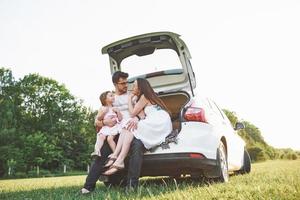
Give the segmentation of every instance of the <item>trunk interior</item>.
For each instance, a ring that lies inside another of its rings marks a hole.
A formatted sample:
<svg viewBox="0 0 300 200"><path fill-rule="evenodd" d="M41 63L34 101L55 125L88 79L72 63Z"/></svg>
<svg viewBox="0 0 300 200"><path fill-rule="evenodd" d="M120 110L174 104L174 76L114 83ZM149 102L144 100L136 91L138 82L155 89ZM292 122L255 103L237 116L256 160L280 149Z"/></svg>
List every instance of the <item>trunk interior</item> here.
<svg viewBox="0 0 300 200"><path fill-rule="evenodd" d="M177 92L175 93L171 93L160 95L159 96L163 101L168 108L170 113L173 127L173 130L178 129L179 133L181 129L181 111L186 104L187 103L188 103L190 98L188 93L184 92Z"/></svg>

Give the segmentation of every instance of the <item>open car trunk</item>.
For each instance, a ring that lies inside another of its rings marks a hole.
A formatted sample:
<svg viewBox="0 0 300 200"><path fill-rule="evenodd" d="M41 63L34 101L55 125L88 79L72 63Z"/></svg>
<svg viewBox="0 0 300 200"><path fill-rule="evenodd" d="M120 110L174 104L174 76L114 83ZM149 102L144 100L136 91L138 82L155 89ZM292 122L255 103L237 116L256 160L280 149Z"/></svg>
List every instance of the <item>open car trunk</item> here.
<svg viewBox="0 0 300 200"><path fill-rule="evenodd" d="M190 98L190 96L188 93L181 91L179 92L177 92L167 93L159 95L159 96L163 101L169 110L171 117L173 128L173 130L177 129L180 133L181 127L181 112L185 105L189 102Z"/></svg>
<svg viewBox="0 0 300 200"><path fill-rule="evenodd" d="M191 56L185 43L178 34L170 32L152 32L123 39L112 43L102 48L102 54L109 54L109 60L111 72L112 74L117 71L124 71L131 76L127 78L130 84L138 77L145 78L149 81L151 85L156 92L178 91L182 90L194 92L193 91L196 87L196 79L190 62Z"/></svg>

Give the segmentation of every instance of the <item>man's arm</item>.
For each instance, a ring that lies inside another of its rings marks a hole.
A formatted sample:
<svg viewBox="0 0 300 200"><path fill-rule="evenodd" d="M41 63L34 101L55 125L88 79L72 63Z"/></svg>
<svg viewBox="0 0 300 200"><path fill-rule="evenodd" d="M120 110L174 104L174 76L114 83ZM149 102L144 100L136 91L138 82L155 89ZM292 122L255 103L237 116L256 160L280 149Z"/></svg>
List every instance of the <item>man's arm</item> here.
<svg viewBox="0 0 300 200"><path fill-rule="evenodd" d="M99 109L98 113L95 119L95 125L99 130L105 125L110 127L114 126L117 123L114 119L113 121L113 117L104 119L105 114L108 112L108 108L106 107L101 107L103 108Z"/></svg>
<svg viewBox="0 0 300 200"><path fill-rule="evenodd" d="M121 121L123 118L122 114L118 108L116 107L114 107L113 110L117 115L118 120Z"/></svg>
<svg viewBox="0 0 300 200"><path fill-rule="evenodd" d="M94 125L100 129L104 126L103 121L103 120L105 113L103 109L101 107L98 111L97 116L96 114Z"/></svg>

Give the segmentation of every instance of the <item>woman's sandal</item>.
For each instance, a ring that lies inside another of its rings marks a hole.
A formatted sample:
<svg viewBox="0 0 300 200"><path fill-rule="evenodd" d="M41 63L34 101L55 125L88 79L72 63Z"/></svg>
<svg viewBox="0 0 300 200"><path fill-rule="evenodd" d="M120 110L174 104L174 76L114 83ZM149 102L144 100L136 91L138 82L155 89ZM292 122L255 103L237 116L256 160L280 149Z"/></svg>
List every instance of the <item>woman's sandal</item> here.
<svg viewBox="0 0 300 200"><path fill-rule="evenodd" d="M108 157L108 159L105 164L104 167L106 168L112 166L112 165L115 161L117 158L115 157Z"/></svg>
<svg viewBox="0 0 300 200"><path fill-rule="evenodd" d="M103 175L110 175L114 174L119 171L124 169L124 165L118 165L112 164L114 165L111 165L109 169L104 172Z"/></svg>

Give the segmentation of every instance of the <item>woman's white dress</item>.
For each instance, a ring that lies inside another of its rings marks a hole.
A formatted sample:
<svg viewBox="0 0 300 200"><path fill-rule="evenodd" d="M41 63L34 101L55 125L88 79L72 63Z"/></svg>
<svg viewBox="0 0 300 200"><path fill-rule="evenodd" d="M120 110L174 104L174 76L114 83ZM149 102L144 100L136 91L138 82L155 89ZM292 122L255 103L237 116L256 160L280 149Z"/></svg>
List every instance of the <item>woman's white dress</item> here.
<svg viewBox="0 0 300 200"><path fill-rule="evenodd" d="M170 116L167 112L160 107L156 105L149 105L151 106L146 106L144 109L146 115L145 119L139 121L137 129L133 132L135 138L140 139L144 145L146 149L151 149L151 148L161 144L161 143L165 141L165 137L171 133L172 129L172 124Z"/></svg>

